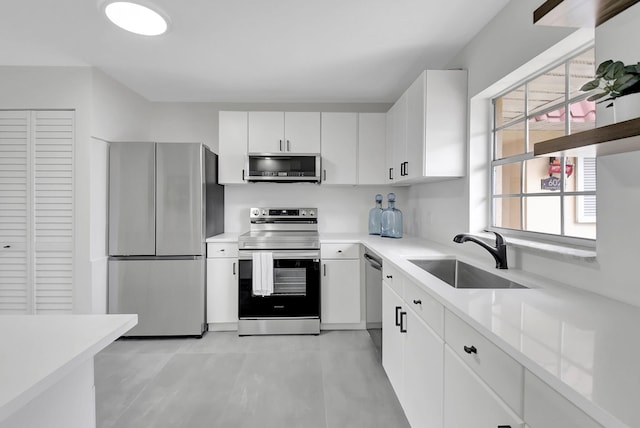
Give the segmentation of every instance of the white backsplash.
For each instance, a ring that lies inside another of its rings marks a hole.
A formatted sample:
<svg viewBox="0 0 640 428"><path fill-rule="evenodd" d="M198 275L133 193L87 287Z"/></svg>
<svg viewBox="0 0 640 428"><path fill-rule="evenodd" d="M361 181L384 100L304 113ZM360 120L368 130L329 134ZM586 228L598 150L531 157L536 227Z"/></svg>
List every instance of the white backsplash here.
<svg viewBox="0 0 640 428"><path fill-rule="evenodd" d="M407 189L403 187L377 186L328 186L306 183L256 183L243 185L225 185L225 232L246 232L249 228L249 208L254 207L303 207L318 208L319 229L320 233L366 233L368 229L368 211L375 206L375 194L380 193L384 196L383 208L387 206L386 197L388 193L392 192L396 193L396 207L402 210L407 206ZM407 219L405 214L405 225Z"/></svg>

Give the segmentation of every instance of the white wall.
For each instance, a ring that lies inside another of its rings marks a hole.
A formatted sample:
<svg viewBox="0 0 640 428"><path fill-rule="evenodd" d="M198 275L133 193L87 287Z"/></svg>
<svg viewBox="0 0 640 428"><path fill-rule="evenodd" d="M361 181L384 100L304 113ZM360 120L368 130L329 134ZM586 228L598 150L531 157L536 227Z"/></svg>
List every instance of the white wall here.
<svg viewBox="0 0 640 428"><path fill-rule="evenodd" d="M397 197L396 207L404 212L407 201L407 189L402 187L378 186L332 186L301 183L280 184L276 183L256 183L241 185L231 185L225 186L225 232L245 232L249 230L249 208L269 206L318 208L318 226L321 233L368 233L368 215L369 209L375 207L375 195L379 193L383 194L384 200L383 207L387 206L386 197L389 192L395 192ZM404 214L405 228L407 224L407 216Z"/></svg>
<svg viewBox="0 0 640 428"><path fill-rule="evenodd" d="M474 39L451 63L451 67L461 67L469 70L469 122L468 177L462 180L414 186L409 191L409 211L414 212L430 212L430 221L414 229L419 235L450 245L452 251L476 258L489 268L493 266L493 259L478 246L453 244L451 240L454 234L468 231L477 232L488 224L489 152L490 109L488 102L492 96L504 90L541 66L561 57L586 42L592 35L592 31L532 26L532 13L541 3L537 0L513 0ZM636 171L640 161L639 153L600 158L598 164L598 228L597 261L590 262L556 254L518 248L509 248L509 266L639 306L640 294L635 290L633 262L640 259L640 248L637 244L640 235L636 213L640 211L640 176ZM637 5L607 25L627 27L615 21L617 19L637 23L640 17L627 15L640 9ZM636 52L633 62L640 57Z"/></svg>

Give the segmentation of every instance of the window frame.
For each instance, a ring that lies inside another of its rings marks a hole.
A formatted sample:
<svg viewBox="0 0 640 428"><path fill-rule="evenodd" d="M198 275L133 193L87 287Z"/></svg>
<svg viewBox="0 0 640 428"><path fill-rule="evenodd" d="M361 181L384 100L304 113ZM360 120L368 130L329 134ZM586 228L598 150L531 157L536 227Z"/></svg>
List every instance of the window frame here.
<svg viewBox="0 0 640 428"><path fill-rule="evenodd" d="M596 190L590 191L581 190L569 191L565 190L566 180L565 174L560 174L561 183L559 191L551 193L547 192L525 192L526 169L526 161L536 159L533 153L533 147L530 143L530 118L565 108L564 129L565 135L569 135L571 131L571 123L570 106L575 103L584 100L590 96L591 92L579 93L571 98L570 73L570 65L573 59L595 48L592 43L575 50L531 74L493 96L489 99L491 116L489 166L489 223L487 230L501 233L525 240L540 241L546 241L573 246L595 248L597 239L597 218L596 222L596 238L588 238L565 235L565 221L566 217L565 202L566 197L591 196L596 196ZM550 197L559 198L560 204L560 234L556 234L524 230L525 204L525 197ZM564 66L565 76L564 96L562 101L538 110L529 111L529 84L539 77L560 66ZM496 143L498 132L521 123L523 124L525 153L500 158L496 158L498 147ZM505 95L521 87L524 87L524 113L521 117L505 122L497 127L496 101ZM514 229L496 226L496 202L501 199L510 197L520 199L520 229ZM495 194L496 184L496 166L520 163L520 192ZM560 159L561 171L565 171L567 158L563 155ZM576 184L578 180L576 172ZM576 158L576 169L578 163Z"/></svg>

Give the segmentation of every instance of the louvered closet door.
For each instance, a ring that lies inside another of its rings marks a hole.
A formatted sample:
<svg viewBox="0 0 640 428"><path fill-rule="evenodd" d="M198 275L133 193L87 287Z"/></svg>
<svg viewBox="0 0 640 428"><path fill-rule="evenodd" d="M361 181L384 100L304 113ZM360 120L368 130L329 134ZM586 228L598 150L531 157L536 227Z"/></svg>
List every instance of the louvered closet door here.
<svg viewBox="0 0 640 428"><path fill-rule="evenodd" d="M33 113L33 155L34 183L34 253L35 313L71 312L73 308L73 188L74 132L74 111L38 111Z"/></svg>
<svg viewBox="0 0 640 428"><path fill-rule="evenodd" d="M0 111L0 313L67 313L73 310L73 170L74 148L74 113L69 111Z"/></svg>
<svg viewBox="0 0 640 428"><path fill-rule="evenodd" d="M27 214L30 209L30 167L29 162L30 112L16 112L0 111L0 313L30 313L31 288L28 284L32 283L30 276L29 244L31 240Z"/></svg>

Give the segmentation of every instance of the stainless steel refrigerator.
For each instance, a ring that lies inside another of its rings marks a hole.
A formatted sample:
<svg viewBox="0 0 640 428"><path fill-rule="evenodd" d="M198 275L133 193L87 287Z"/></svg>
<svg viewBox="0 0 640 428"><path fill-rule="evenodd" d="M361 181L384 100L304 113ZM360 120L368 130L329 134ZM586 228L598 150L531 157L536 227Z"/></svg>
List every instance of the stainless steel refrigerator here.
<svg viewBox="0 0 640 428"><path fill-rule="evenodd" d="M127 336L201 336L206 328L205 278L206 272L206 238L224 232L224 187L217 183L217 156L201 144L181 143L112 142L109 148L109 278L108 295L109 314L138 313L138 325L128 332Z"/></svg>

